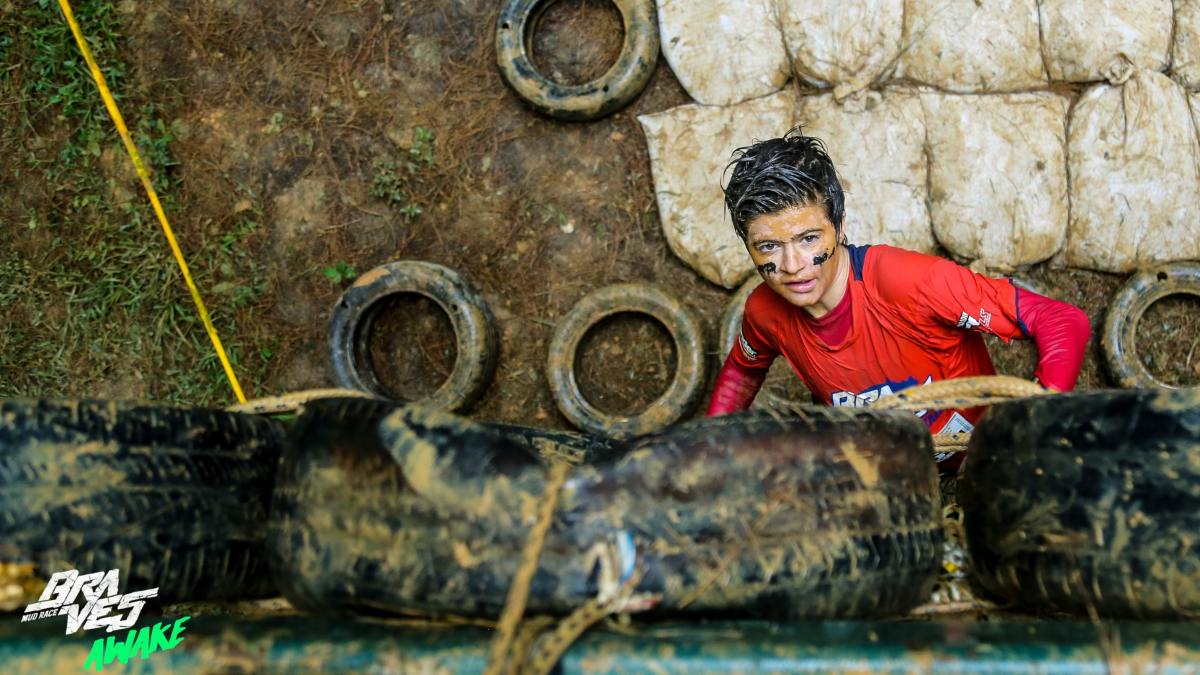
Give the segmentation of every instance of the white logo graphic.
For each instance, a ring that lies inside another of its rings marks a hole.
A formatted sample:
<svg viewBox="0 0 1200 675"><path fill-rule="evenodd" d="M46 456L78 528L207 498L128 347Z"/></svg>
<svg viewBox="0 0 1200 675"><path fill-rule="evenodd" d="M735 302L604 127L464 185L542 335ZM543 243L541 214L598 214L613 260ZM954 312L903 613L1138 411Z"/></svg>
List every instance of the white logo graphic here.
<svg viewBox="0 0 1200 675"><path fill-rule="evenodd" d="M119 570L113 569L108 571L79 575L77 569L55 573L48 582L38 601L27 605L21 621L26 622L57 616L67 615L66 634L76 633L81 627L85 631L103 627L112 632L131 627L137 620L147 599L158 596L158 587L122 595L118 592Z"/></svg>
<svg viewBox="0 0 1200 675"><path fill-rule="evenodd" d="M976 319L964 311L961 314L956 327L970 330L976 328L980 325L980 321Z"/></svg>
<svg viewBox="0 0 1200 675"><path fill-rule="evenodd" d="M743 334L739 333L738 337L739 343L743 353L749 361L756 361L759 357L758 352L753 349L745 338Z"/></svg>

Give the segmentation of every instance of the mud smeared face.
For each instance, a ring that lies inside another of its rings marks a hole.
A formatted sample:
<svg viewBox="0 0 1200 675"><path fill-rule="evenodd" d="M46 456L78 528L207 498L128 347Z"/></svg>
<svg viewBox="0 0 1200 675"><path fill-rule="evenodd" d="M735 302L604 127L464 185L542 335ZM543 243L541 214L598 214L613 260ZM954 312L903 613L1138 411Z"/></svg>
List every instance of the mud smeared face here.
<svg viewBox="0 0 1200 675"><path fill-rule="evenodd" d="M841 292L832 293L840 268L837 244L837 233L821 205L808 205L788 208L782 211L757 217L748 224L746 242L750 255L768 287L795 306L816 309L819 316L833 306L817 309L834 295L840 300Z"/></svg>

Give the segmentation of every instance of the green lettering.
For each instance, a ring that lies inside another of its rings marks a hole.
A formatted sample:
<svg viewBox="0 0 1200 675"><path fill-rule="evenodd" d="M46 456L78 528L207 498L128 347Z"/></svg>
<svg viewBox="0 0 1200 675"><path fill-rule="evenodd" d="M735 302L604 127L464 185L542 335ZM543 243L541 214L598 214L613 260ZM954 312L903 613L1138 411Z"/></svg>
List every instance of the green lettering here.
<svg viewBox="0 0 1200 675"><path fill-rule="evenodd" d="M173 628L170 641L166 648L167 650L172 649L179 645L184 639L180 634L185 630L183 624L189 620L191 616L185 616L176 621Z"/></svg>
<svg viewBox="0 0 1200 675"><path fill-rule="evenodd" d="M108 665L112 663L114 659L118 660L122 664L127 664L129 659L131 647L135 638L136 630L131 630L127 633L124 642L118 641L112 636L107 637L105 643L104 665Z"/></svg>
<svg viewBox="0 0 1200 675"><path fill-rule="evenodd" d="M152 631L148 627L143 627L137 631L137 635L136 640L130 650L129 656L132 658L136 654L138 657L143 659L150 654L154 652L150 639Z"/></svg>
<svg viewBox="0 0 1200 675"><path fill-rule="evenodd" d="M171 624L157 623L153 627L151 641L151 652L160 651L165 651L171 648L169 645L169 640L167 636L167 631Z"/></svg>
<svg viewBox="0 0 1200 675"><path fill-rule="evenodd" d="M96 671L103 671L104 659L104 648L105 640L102 638L94 641L92 646L82 668L86 670L90 668Z"/></svg>

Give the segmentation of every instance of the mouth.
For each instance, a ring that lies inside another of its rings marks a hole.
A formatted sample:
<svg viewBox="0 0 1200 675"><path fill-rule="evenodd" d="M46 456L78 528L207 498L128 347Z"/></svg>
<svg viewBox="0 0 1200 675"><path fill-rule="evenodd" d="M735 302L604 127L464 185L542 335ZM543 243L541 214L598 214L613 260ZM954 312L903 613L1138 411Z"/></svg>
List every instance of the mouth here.
<svg viewBox="0 0 1200 675"><path fill-rule="evenodd" d="M787 282L783 285L793 292L801 294L810 292L816 287L817 279L812 279L799 281Z"/></svg>

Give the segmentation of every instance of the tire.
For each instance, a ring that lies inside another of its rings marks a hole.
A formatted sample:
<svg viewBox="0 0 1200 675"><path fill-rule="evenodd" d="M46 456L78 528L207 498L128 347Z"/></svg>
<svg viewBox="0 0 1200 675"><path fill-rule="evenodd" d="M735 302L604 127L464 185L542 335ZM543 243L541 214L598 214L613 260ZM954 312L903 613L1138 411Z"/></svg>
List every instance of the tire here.
<svg viewBox="0 0 1200 675"><path fill-rule="evenodd" d="M362 390L383 398L393 398L384 389L369 361L368 341L375 320L385 298L402 294L419 294L436 302L450 319L456 336L457 360L449 377L429 396L412 402L439 409L466 410L481 397L493 377L498 357L498 342L492 315L481 295L457 273L441 265L418 261L400 261L386 264L364 274L344 293L334 308L329 329L330 358L337 386Z"/></svg>
<svg viewBox="0 0 1200 675"><path fill-rule="evenodd" d="M978 581L990 594L1032 610L1128 618L1194 619L1200 615L1200 495L1200 391L1133 390L1062 394L994 405L973 433L961 487L968 546Z"/></svg>
<svg viewBox="0 0 1200 675"><path fill-rule="evenodd" d="M83 574L119 568L122 592L158 587L160 601L238 599L265 595L273 591L266 564L265 543L270 494L284 434L279 422L210 409L186 409L97 401L9 401L0 402L0 562L32 564L40 578L74 568Z"/></svg>
<svg viewBox="0 0 1200 675"><path fill-rule="evenodd" d="M740 332L745 309L745 304L752 293L763 282L757 274L747 280L734 294L730 299L721 321L720 341L719 345L721 350L719 357L722 363L731 351Z"/></svg>
<svg viewBox="0 0 1200 675"><path fill-rule="evenodd" d="M622 51L616 62L598 79L583 84L569 85L556 83L537 70L532 61L532 37L542 13L555 0L506 0L498 16L496 43L498 66L503 79L516 95L543 114L566 120L590 120L606 116L625 106L644 89L656 67L659 49L659 37L655 6L652 0L613 0L622 16L625 37Z"/></svg>
<svg viewBox="0 0 1200 675"><path fill-rule="evenodd" d="M551 392L560 411L573 424L586 433L624 439L655 432L673 424L691 411L701 396L705 378L703 341L699 322L683 304L659 288L642 284L618 284L599 289L580 300L557 325L550 345L547 372ZM576 380L574 369L578 346L589 329L607 317L626 312L645 314L660 322L672 337L676 348L677 360L674 378L664 393L640 414L628 416L610 415L600 410L585 399Z"/></svg>
<svg viewBox="0 0 1200 675"><path fill-rule="evenodd" d="M1200 297L1200 263L1186 262L1165 265L1133 275L1114 297L1106 316L1102 345L1107 366L1119 385L1126 388L1145 387L1178 388L1158 380L1142 363L1137 352L1136 334L1141 317L1153 303L1169 295L1188 294ZM1189 388L1200 390L1200 384Z"/></svg>
<svg viewBox="0 0 1200 675"><path fill-rule="evenodd" d="M661 594L658 615L722 614L791 619L901 615L924 600L932 587L941 552L940 502L930 436L919 420L909 414L808 407L795 416L750 412L696 421L616 449L572 470L530 587L528 613L566 614L596 595L597 581L588 551L598 544L631 539L644 575L636 591ZM310 610L497 617L502 608L546 477L543 465L516 436L452 415L410 406L370 417L314 406L300 418L279 481L273 513L272 559L280 588L293 603Z"/></svg>

